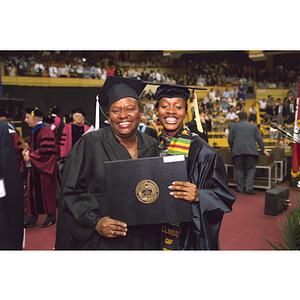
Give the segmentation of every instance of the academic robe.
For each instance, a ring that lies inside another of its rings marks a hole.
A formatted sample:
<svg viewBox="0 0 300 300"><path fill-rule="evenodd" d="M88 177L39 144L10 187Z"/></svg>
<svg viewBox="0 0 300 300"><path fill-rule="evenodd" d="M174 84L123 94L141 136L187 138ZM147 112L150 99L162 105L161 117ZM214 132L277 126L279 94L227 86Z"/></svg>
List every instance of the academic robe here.
<svg viewBox="0 0 300 300"><path fill-rule="evenodd" d="M109 212L106 185L104 162L109 161L132 159L128 151L117 139L113 134L110 127L104 127L98 130L86 133L72 148L65 162L63 170L63 177L59 202L55 250L78 249L83 249L87 250L96 249L125 249L158 248L159 240L160 227L147 225L132 228L128 227L128 233L126 237L106 238L101 236L95 229L96 225L101 218L105 216L109 216ZM138 158L156 156L157 152L157 140L139 131L137 132L138 142ZM130 181L130 174L135 170L128 170L128 178Z"/></svg>
<svg viewBox="0 0 300 300"><path fill-rule="evenodd" d="M23 184L22 176L19 167L17 155L13 145L11 137L8 131L7 123L3 121L0 121L0 180L3 180L5 188L6 194L5 196L0 195L0 250L22 250L23 235L24 215Z"/></svg>
<svg viewBox="0 0 300 300"><path fill-rule="evenodd" d="M43 123L40 123L33 128L28 142L30 154L29 155L32 166L29 169L27 179L27 195L25 198L25 214L28 215L49 214L56 211L56 198L55 185L57 158L55 148L55 137L50 127Z"/></svg>
<svg viewBox="0 0 300 300"><path fill-rule="evenodd" d="M70 151L72 147L82 135L84 133L89 130L89 126L83 123L79 124L77 124L74 122L65 125L62 131L62 133L60 143L60 157L63 158L67 157L67 156Z"/></svg>
<svg viewBox="0 0 300 300"><path fill-rule="evenodd" d="M16 131L9 126L9 132L12 139L13 144L16 151L19 163L19 167L21 172L23 173L24 169L24 162L22 154L23 148L22 143L19 136Z"/></svg>
<svg viewBox="0 0 300 300"><path fill-rule="evenodd" d="M192 218L191 222L180 223L179 246L180 250L219 250L219 241L218 237L223 215L232 210L232 206L236 198L229 188L226 171L220 155L201 138L197 135L193 133L188 156L187 165L188 181L195 184L198 188L199 202L191 203Z"/></svg>

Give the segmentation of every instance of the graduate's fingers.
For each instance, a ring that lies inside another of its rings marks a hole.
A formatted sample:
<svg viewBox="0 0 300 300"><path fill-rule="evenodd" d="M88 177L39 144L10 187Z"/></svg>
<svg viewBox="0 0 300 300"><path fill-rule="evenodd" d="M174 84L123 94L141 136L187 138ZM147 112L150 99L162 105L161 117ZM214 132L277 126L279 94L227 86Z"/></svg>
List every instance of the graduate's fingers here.
<svg viewBox="0 0 300 300"><path fill-rule="evenodd" d="M125 236L127 231L127 224L123 222L116 220L109 218L111 217L105 216L99 220L95 228L97 232L101 235L105 237L112 238L118 236L116 235L121 235Z"/></svg>

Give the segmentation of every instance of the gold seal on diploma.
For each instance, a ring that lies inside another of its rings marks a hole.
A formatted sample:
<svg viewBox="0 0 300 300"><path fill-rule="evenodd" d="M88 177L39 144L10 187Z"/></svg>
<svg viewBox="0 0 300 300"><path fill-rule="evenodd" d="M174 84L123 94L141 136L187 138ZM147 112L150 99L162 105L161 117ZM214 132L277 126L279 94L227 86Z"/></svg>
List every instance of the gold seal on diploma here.
<svg viewBox="0 0 300 300"><path fill-rule="evenodd" d="M152 203L158 198L159 194L159 190L158 186L154 181L150 180L142 180L137 184L135 192L138 199L140 201L147 204Z"/></svg>

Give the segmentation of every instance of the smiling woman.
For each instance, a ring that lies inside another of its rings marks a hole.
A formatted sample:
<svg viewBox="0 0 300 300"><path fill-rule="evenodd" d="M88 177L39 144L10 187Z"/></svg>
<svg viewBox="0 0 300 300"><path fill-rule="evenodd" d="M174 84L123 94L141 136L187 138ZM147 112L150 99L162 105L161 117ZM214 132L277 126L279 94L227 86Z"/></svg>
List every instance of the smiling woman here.
<svg viewBox="0 0 300 300"><path fill-rule="evenodd" d="M227 176L224 165L221 158L218 153L196 134L191 132L184 124L187 110L187 102L190 98L190 92L188 87L168 84L162 84L156 89L157 109L158 117L163 127L163 131L159 138L159 148L160 156L165 156L183 154L186 156L188 178L188 182L180 181L174 181L169 187L171 196L190 202L192 216L192 221L188 222L180 223L179 246L181 250L219 250L219 231L224 213L230 212L235 197L229 188L227 182ZM192 86L191 89L197 89Z"/></svg>
<svg viewBox="0 0 300 300"><path fill-rule="evenodd" d="M63 171L63 178L61 186L61 195L59 203L56 240L56 250L69 249L100 249L147 250L160 248L160 226L155 225L129 226L121 220L110 219L109 204L106 187L106 174L103 162L119 160L124 160L155 156L157 152L157 140L137 130L142 112L141 102L138 95L142 92L146 84L141 81L121 77L109 76L100 92L100 105L109 107L110 126L87 133L74 145L67 158ZM123 175L129 177L132 170L128 170L128 174Z"/></svg>

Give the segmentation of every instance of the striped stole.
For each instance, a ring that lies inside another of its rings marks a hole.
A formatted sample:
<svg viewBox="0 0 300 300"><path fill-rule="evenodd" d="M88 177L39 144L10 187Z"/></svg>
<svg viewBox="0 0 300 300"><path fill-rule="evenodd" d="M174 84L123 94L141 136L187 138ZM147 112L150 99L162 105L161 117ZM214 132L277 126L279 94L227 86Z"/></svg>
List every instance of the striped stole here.
<svg viewBox="0 0 300 300"><path fill-rule="evenodd" d="M170 155L178 155L183 154L187 157L188 157L191 140L191 132L185 127L183 127L176 135L176 136L171 139L169 146L165 145L166 141L167 140L163 139L161 141L159 148L164 149L168 148L167 149L167 153ZM163 138L163 134L160 136Z"/></svg>

